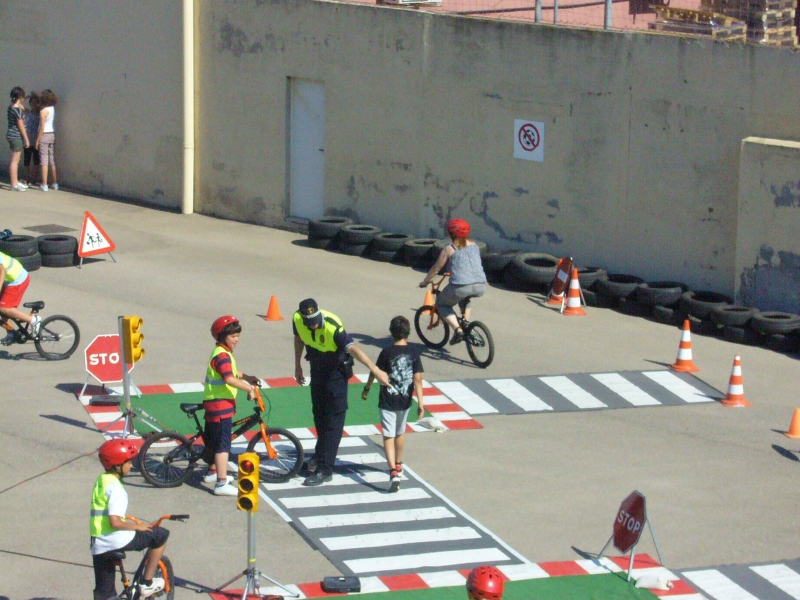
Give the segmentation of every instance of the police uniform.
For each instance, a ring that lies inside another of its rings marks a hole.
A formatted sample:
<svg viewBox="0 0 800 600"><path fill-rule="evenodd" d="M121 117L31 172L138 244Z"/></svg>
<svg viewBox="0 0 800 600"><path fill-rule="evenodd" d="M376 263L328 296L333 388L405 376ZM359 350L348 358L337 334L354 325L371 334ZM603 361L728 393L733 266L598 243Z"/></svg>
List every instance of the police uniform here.
<svg viewBox="0 0 800 600"><path fill-rule="evenodd" d="M308 314L319 312L322 320L322 327L310 329L305 323L301 311L295 313L293 319L294 334L305 344L307 358L310 362L310 382L313 416L317 434L317 441L315 452L318 473L328 477L332 472L343 431L347 408L348 379L352 376L352 359L346 351L347 347L354 343L352 339L346 332L340 319L328 311L321 311L313 302L313 309Z"/></svg>

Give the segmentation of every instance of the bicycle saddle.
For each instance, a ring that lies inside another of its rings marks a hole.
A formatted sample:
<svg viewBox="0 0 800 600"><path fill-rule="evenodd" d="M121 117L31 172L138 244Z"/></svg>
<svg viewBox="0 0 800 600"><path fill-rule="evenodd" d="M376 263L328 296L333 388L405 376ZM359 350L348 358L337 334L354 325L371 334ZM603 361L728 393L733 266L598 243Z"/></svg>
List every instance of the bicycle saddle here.
<svg viewBox="0 0 800 600"><path fill-rule="evenodd" d="M45 306L45 302L43 301L37 301L33 302L29 302L22 305L26 308L29 308L33 310L42 310Z"/></svg>
<svg viewBox="0 0 800 600"><path fill-rule="evenodd" d="M113 560L124 560L126 557L126 552L121 550L120 550L109 551L108 556Z"/></svg>
<svg viewBox="0 0 800 600"><path fill-rule="evenodd" d="M203 409L203 404L187 403L180 403L180 409L188 415L192 416L199 410Z"/></svg>

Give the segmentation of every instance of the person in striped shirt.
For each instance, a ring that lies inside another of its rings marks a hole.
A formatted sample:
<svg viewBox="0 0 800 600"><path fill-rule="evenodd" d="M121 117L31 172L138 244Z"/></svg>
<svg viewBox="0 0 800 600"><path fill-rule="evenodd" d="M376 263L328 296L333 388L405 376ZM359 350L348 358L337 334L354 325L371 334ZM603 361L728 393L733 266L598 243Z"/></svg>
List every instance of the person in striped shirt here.
<svg viewBox="0 0 800 600"><path fill-rule="evenodd" d="M6 137L11 153L9 168L11 191L26 191L27 187L18 180L18 171L20 159L24 149L31 145L24 124L24 105L25 93L22 87L15 87L10 91L11 104L7 110L7 121L8 125Z"/></svg>

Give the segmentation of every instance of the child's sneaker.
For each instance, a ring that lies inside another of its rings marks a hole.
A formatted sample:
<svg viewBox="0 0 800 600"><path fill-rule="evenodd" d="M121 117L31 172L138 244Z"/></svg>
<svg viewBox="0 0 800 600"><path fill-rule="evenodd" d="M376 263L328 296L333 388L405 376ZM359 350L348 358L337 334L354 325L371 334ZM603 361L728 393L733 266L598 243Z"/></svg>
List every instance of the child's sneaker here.
<svg viewBox="0 0 800 600"><path fill-rule="evenodd" d="M214 472L206 473L203 478L204 483L214 483L218 481L217 473L215 470ZM233 481L233 477L231 475L227 475L227 483L231 483Z"/></svg>
<svg viewBox="0 0 800 600"><path fill-rule="evenodd" d="M399 490L400 486L400 473L396 470L392 470L390 476L390 482L389 493L395 493Z"/></svg>
<svg viewBox="0 0 800 600"><path fill-rule="evenodd" d="M47 185L40 185L39 188L40 191L47 192L48 190L49 189Z"/></svg>
<svg viewBox="0 0 800 600"><path fill-rule="evenodd" d="M149 597L163 590L165 586L165 582L163 578L153 577L152 581L148 586L143 583L139 583L139 597L144 598Z"/></svg>
<svg viewBox="0 0 800 600"><path fill-rule="evenodd" d="M19 184L15 186L11 186L10 189L12 191L22 192L27 191L27 187L23 186Z"/></svg>
<svg viewBox="0 0 800 600"><path fill-rule="evenodd" d="M233 486L229 480L224 483L218 482L214 488L214 495L223 496L238 496L238 491L237 487Z"/></svg>
<svg viewBox="0 0 800 600"><path fill-rule="evenodd" d="M37 336L39 332L41 321L41 317L37 315L34 315L31 322L30 326L31 328L31 332L33 336Z"/></svg>
<svg viewBox="0 0 800 600"><path fill-rule="evenodd" d="M51 187L51 189L56 190L56 191L59 190L59 185L57 183L53 183Z"/></svg>

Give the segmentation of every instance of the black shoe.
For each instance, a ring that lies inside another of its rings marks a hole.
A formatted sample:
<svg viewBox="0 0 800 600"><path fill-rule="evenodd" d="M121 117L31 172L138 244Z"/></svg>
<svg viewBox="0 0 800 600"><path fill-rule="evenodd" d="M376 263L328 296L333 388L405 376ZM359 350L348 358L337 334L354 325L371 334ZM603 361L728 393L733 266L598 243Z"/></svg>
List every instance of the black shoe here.
<svg viewBox="0 0 800 600"><path fill-rule="evenodd" d="M302 466L302 471L306 477L307 476L316 472L317 468L317 461L315 456L312 456L309 460L305 461Z"/></svg>
<svg viewBox="0 0 800 600"><path fill-rule="evenodd" d="M455 332L451 340L450 341L450 345L454 345L463 341L464 337L463 330L460 330Z"/></svg>
<svg viewBox="0 0 800 600"><path fill-rule="evenodd" d="M303 481L302 485L308 487L317 486L332 480L332 476L330 473L326 474L322 473L321 471L317 470L316 472L310 475Z"/></svg>

